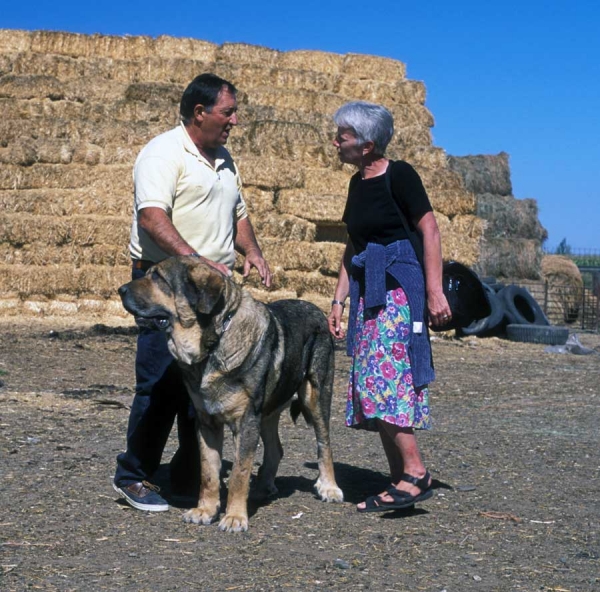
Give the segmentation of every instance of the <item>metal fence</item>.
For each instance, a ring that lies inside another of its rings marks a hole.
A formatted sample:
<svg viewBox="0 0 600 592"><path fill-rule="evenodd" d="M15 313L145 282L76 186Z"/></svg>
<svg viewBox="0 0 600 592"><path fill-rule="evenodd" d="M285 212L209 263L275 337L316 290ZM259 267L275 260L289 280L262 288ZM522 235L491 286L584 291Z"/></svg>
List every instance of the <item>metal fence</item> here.
<svg viewBox="0 0 600 592"><path fill-rule="evenodd" d="M519 281L518 285L527 288L544 311L550 322L554 325L558 325L590 331L600 331L600 271L582 271L583 288L577 288L572 286L542 281Z"/></svg>

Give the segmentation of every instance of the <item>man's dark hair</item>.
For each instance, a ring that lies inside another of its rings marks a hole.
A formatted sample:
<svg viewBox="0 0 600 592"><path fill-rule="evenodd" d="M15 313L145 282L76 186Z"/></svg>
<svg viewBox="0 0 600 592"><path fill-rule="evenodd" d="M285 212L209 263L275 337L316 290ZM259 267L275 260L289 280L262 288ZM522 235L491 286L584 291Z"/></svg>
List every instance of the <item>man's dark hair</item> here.
<svg viewBox="0 0 600 592"><path fill-rule="evenodd" d="M224 88L230 93L234 95L238 92L233 84L211 73L206 73L198 76L192 80L183 93L180 104L180 114L184 123L188 123L192 119L195 105L202 104L209 113L217 101L219 94Z"/></svg>

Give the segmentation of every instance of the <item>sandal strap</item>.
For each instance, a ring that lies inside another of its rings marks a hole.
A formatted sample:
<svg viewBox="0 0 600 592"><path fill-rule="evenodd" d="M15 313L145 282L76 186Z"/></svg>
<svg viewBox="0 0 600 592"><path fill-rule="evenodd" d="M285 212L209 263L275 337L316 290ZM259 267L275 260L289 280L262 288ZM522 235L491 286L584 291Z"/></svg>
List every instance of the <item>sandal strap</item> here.
<svg viewBox="0 0 600 592"><path fill-rule="evenodd" d="M406 473L402 474L400 481L408 482L419 488L422 492L429 488L430 473L427 470L425 474L422 478L418 478L414 476L410 475Z"/></svg>

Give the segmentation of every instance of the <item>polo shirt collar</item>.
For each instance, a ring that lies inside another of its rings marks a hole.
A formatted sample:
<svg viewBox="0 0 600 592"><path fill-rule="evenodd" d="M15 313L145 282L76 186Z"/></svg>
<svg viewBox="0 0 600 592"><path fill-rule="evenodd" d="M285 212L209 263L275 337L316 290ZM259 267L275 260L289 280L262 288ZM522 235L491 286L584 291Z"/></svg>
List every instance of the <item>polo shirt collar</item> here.
<svg viewBox="0 0 600 592"><path fill-rule="evenodd" d="M205 157L201 154L189 135L189 134L183 122L180 122L180 127L183 134L183 145L185 150L193 155L212 169L214 168ZM219 147L217 151L217 157L216 155L214 170L218 170L220 166L225 160L223 153L224 149L223 147Z"/></svg>

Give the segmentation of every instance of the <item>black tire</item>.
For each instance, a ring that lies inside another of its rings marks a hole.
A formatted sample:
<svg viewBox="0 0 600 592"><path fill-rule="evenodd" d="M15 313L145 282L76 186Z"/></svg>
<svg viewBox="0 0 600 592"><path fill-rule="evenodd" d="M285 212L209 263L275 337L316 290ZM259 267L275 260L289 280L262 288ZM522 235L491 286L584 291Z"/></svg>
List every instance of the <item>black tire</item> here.
<svg viewBox="0 0 600 592"><path fill-rule="evenodd" d="M498 294L499 298L503 301L508 324L531 325L542 325L546 326L551 325L540 306L527 289L513 284L511 284L502 289Z"/></svg>
<svg viewBox="0 0 600 592"><path fill-rule="evenodd" d="M507 337L510 341L532 343L551 345L564 345L569 337L569 329L555 326L544 326L528 324L508 324L506 328Z"/></svg>
<svg viewBox="0 0 600 592"><path fill-rule="evenodd" d="M461 328L461 334L469 336L475 336L482 337L495 335L500 332L503 328L505 317L505 312L503 302L499 299L497 295L489 285L484 284L484 288L486 292L486 296L490 305L491 311L489 316L475 321L468 326Z"/></svg>
<svg viewBox="0 0 600 592"><path fill-rule="evenodd" d="M495 282L497 283L489 284L488 284L490 288L492 288L495 293L497 293L501 290L505 288L505 284L501 282Z"/></svg>
<svg viewBox="0 0 600 592"><path fill-rule="evenodd" d="M491 285L496 283L496 277L492 276L488 276L480 278L482 283Z"/></svg>

